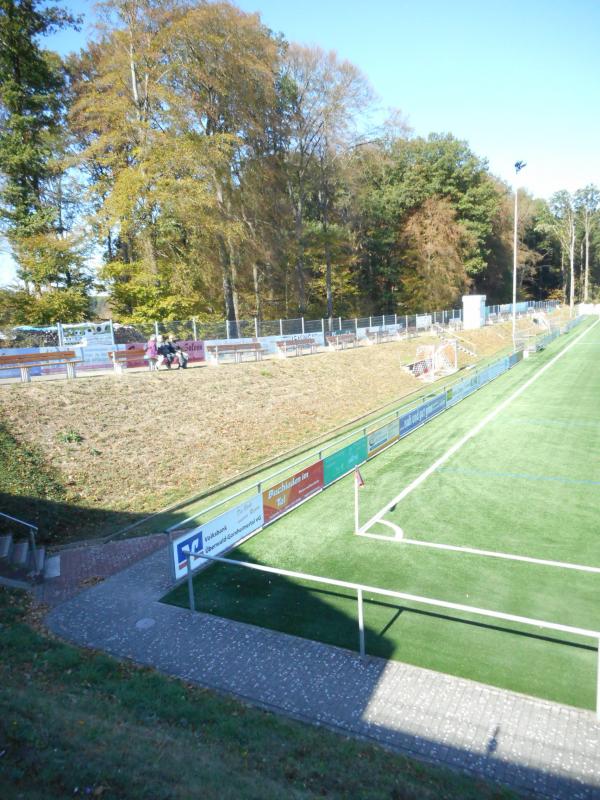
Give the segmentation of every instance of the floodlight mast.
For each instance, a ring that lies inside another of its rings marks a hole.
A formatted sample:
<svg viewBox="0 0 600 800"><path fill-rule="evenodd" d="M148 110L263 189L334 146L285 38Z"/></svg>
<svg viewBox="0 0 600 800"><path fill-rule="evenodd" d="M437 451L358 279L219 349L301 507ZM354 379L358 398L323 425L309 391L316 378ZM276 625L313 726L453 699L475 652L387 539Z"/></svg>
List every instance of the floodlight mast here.
<svg viewBox="0 0 600 800"><path fill-rule="evenodd" d="M517 284L518 237L518 174L522 168L526 167L526 162L522 161L517 161L514 166L516 171L515 190L514 217L513 257L513 283L512 306L512 329L513 351L516 352L516 306Z"/></svg>

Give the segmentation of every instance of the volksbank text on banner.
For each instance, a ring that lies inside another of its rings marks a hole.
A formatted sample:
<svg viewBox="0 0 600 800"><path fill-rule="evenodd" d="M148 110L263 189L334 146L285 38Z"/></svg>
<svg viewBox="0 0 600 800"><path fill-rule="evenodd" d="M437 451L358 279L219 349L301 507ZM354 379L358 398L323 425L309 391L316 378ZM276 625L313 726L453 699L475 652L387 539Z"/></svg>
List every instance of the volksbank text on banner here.
<svg viewBox="0 0 600 800"><path fill-rule="evenodd" d="M189 549L193 553L205 553L209 555L217 555L228 549L243 538L259 529L263 526L263 508L261 495L257 495L248 500L243 502L212 520L187 532L172 542L172 550L175 576L176 580L185 576L187 571L185 550ZM192 569L196 569L204 563L199 559L192 559Z"/></svg>
<svg viewBox="0 0 600 800"><path fill-rule="evenodd" d="M446 394L445 392L426 402L400 417L400 437L403 437L409 433L427 422L429 419L445 410L446 406Z"/></svg>
<svg viewBox="0 0 600 800"><path fill-rule="evenodd" d="M270 522L311 495L323 488L324 482L323 461L320 461L273 486L263 492L263 504L264 524Z"/></svg>

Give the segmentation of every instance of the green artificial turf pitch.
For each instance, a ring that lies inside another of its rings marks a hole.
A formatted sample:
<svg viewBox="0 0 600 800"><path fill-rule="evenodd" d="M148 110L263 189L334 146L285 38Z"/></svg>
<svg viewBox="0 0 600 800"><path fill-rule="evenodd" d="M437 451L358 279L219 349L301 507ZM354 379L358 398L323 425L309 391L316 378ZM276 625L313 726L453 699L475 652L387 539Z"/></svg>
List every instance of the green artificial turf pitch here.
<svg viewBox="0 0 600 800"><path fill-rule="evenodd" d="M407 538L600 567L600 530L597 499L600 492L600 325L588 321L360 467L366 486L360 490L360 524L367 521L494 409L578 337L584 336L537 380L384 517L402 528ZM297 508L231 552L230 558L598 631L600 627L600 575L354 536L353 476L347 476ZM583 708L595 708L598 643L591 639L365 594L366 652ZM215 563L194 577L197 610L356 650L358 646L356 593ZM187 587L184 582L165 599L169 602L188 607ZM390 529L378 523L371 532L390 536Z"/></svg>

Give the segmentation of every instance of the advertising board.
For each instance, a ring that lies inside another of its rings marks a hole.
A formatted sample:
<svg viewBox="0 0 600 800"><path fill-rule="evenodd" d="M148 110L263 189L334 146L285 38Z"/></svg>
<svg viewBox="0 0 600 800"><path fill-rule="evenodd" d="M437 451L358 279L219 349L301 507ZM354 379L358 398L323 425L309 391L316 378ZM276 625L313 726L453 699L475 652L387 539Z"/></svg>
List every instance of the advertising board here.
<svg viewBox="0 0 600 800"><path fill-rule="evenodd" d="M473 374L473 375L458 382L446 391L446 403L447 407L452 407L478 389L479 385L478 374Z"/></svg>
<svg viewBox="0 0 600 800"><path fill-rule="evenodd" d="M367 436L367 441L368 457L371 458L399 438L399 420L397 419L376 430Z"/></svg>
<svg viewBox="0 0 600 800"><path fill-rule="evenodd" d="M281 481L263 492L263 512L265 525L274 520L305 499L323 488L323 461L319 461L314 464Z"/></svg>
<svg viewBox="0 0 600 800"><path fill-rule="evenodd" d="M327 486L337 479L351 470L357 465L364 462L367 458L367 437L363 437L323 459L324 485Z"/></svg>
<svg viewBox="0 0 600 800"><path fill-rule="evenodd" d="M181 536L172 541L171 546L175 579L179 579L185 576L187 572L186 557L184 550L189 548L192 553L205 553L209 555L218 555L231 547L246 536L260 529L263 525L262 496L258 494L250 499L243 502L212 520L191 530L187 531ZM196 569L205 562L195 558L192 562L192 569Z"/></svg>
<svg viewBox="0 0 600 800"><path fill-rule="evenodd" d="M400 428L400 436L401 438L422 425L438 414L445 410L446 406L446 393L444 392L403 415L399 418Z"/></svg>

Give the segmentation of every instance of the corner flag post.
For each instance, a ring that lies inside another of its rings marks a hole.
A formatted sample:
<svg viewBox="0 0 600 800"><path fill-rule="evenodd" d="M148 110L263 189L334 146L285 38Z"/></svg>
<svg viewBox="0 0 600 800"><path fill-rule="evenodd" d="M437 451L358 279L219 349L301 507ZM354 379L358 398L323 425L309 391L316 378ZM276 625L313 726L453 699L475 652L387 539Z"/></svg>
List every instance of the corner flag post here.
<svg viewBox="0 0 600 800"><path fill-rule="evenodd" d="M355 511L355 534L359 534L359 497L358 493L360 487L361 489L365 484L358 467L355 467L354 474L354 489Z"/></svg>

